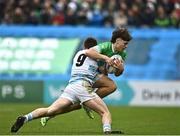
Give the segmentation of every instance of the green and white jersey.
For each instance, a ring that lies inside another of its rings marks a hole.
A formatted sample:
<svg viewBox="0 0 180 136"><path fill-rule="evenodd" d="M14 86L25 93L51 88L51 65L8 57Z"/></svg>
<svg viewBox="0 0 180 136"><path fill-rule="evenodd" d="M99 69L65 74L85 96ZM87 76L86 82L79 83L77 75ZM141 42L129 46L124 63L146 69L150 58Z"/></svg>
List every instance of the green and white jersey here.
<svg viewBox="0 0 180 136"><path fill-rule="evenodd" d="M100 53L109 57L110 57L116 54L120 55L124 61L126 58L126 51L124 50L125 51L115 52L113 51L112 44L111 42L105 42L103 43L96 45L98 46L92 47L95 49Z"/></svg>
<svg viewBox="0 0 180 136"><path fill-rule="evenodd" d="M105 42L103 43L97 45L97 46L91 48L93 48L100 53L109 57L113 57L112 56L117 54L121 56L124 61L126 59L126 55L127 55L125 50L118 52L114 52L112 45L112 43L110 42ZM98 60L98 66L100 67L104 67L105 66L105 62L100 60L99 62Z"/></svg>

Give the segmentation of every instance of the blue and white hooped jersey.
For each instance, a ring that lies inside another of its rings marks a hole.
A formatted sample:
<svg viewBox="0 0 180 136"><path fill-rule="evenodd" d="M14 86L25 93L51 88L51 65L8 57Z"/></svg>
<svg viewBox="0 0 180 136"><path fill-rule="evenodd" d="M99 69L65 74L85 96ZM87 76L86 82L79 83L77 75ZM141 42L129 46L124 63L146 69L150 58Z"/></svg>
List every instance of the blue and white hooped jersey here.
<svg viewBox="0 0 180 136"><path fill-rule="evenodd" d="M96 61L86 56L85 53L86 50L82 50L78 52L77 53L74 58L73 60L73 64L71 72L71 78L69 82L71 83L79 80L83 80L87 81L92 84L95 82L98 72L98 66Z"/></svg>

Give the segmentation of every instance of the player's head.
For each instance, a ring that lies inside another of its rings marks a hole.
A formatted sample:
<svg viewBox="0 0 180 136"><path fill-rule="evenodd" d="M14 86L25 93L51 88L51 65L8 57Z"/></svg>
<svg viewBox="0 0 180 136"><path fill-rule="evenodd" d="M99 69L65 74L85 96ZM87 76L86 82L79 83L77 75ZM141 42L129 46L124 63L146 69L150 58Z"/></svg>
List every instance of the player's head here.
<svg viewBox="0 0 180 136"><path fill-rule="evenodd" d="M115 51L121 51L125 49L126 48L127 48L128 43L132 38L132 37L126 28L118 28L114 30L112 34L111 41L113 44Z"/></svg>
<svg viewBox="0 0 180 136"><path fill-rule="evenodd" d="M96 39L92 37L88 37L84 42L84 48L87 49L91 48L92 47L97 45L97 40Z"/></svg>

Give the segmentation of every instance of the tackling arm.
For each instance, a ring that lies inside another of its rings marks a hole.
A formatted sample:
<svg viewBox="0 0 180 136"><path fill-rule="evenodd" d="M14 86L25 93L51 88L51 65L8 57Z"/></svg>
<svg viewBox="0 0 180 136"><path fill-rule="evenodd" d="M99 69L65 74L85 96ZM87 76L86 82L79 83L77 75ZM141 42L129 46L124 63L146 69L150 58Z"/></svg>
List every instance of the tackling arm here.
<svg viewBox="0 0 180 136"><path fill-rule="evenodd" d="M112 59L105 55L101 54L94 49L93 48L89 48L91 49L87 49L85 52L85 55L93 59L94 59L98 60L96 59L103 60L110 65L113 65L113 59Z"/></svg>

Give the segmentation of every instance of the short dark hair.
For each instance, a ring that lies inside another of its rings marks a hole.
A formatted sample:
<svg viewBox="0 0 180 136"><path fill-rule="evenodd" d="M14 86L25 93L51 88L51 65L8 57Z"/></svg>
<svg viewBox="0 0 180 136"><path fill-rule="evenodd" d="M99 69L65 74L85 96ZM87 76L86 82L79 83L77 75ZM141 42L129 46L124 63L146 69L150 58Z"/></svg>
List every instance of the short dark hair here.
<svg viewBox="0 0 180 136"><path fill-rule="evenodd" d="M132 37L128 31L127 28L122 27L120 28L116 28L112 33L111 42L114 43L115 43L117 38L120 38L124 40L125 41L129 41L133 38Z"/></svg>
<svg viewBox="0 0 180 136"><path fill-rule="evenodd" d="M84 48L87 49L91 48L92 47L97 45L97 40L96 39L92 37L87 37L89 38L85 39L84 44Z"/></svg>

